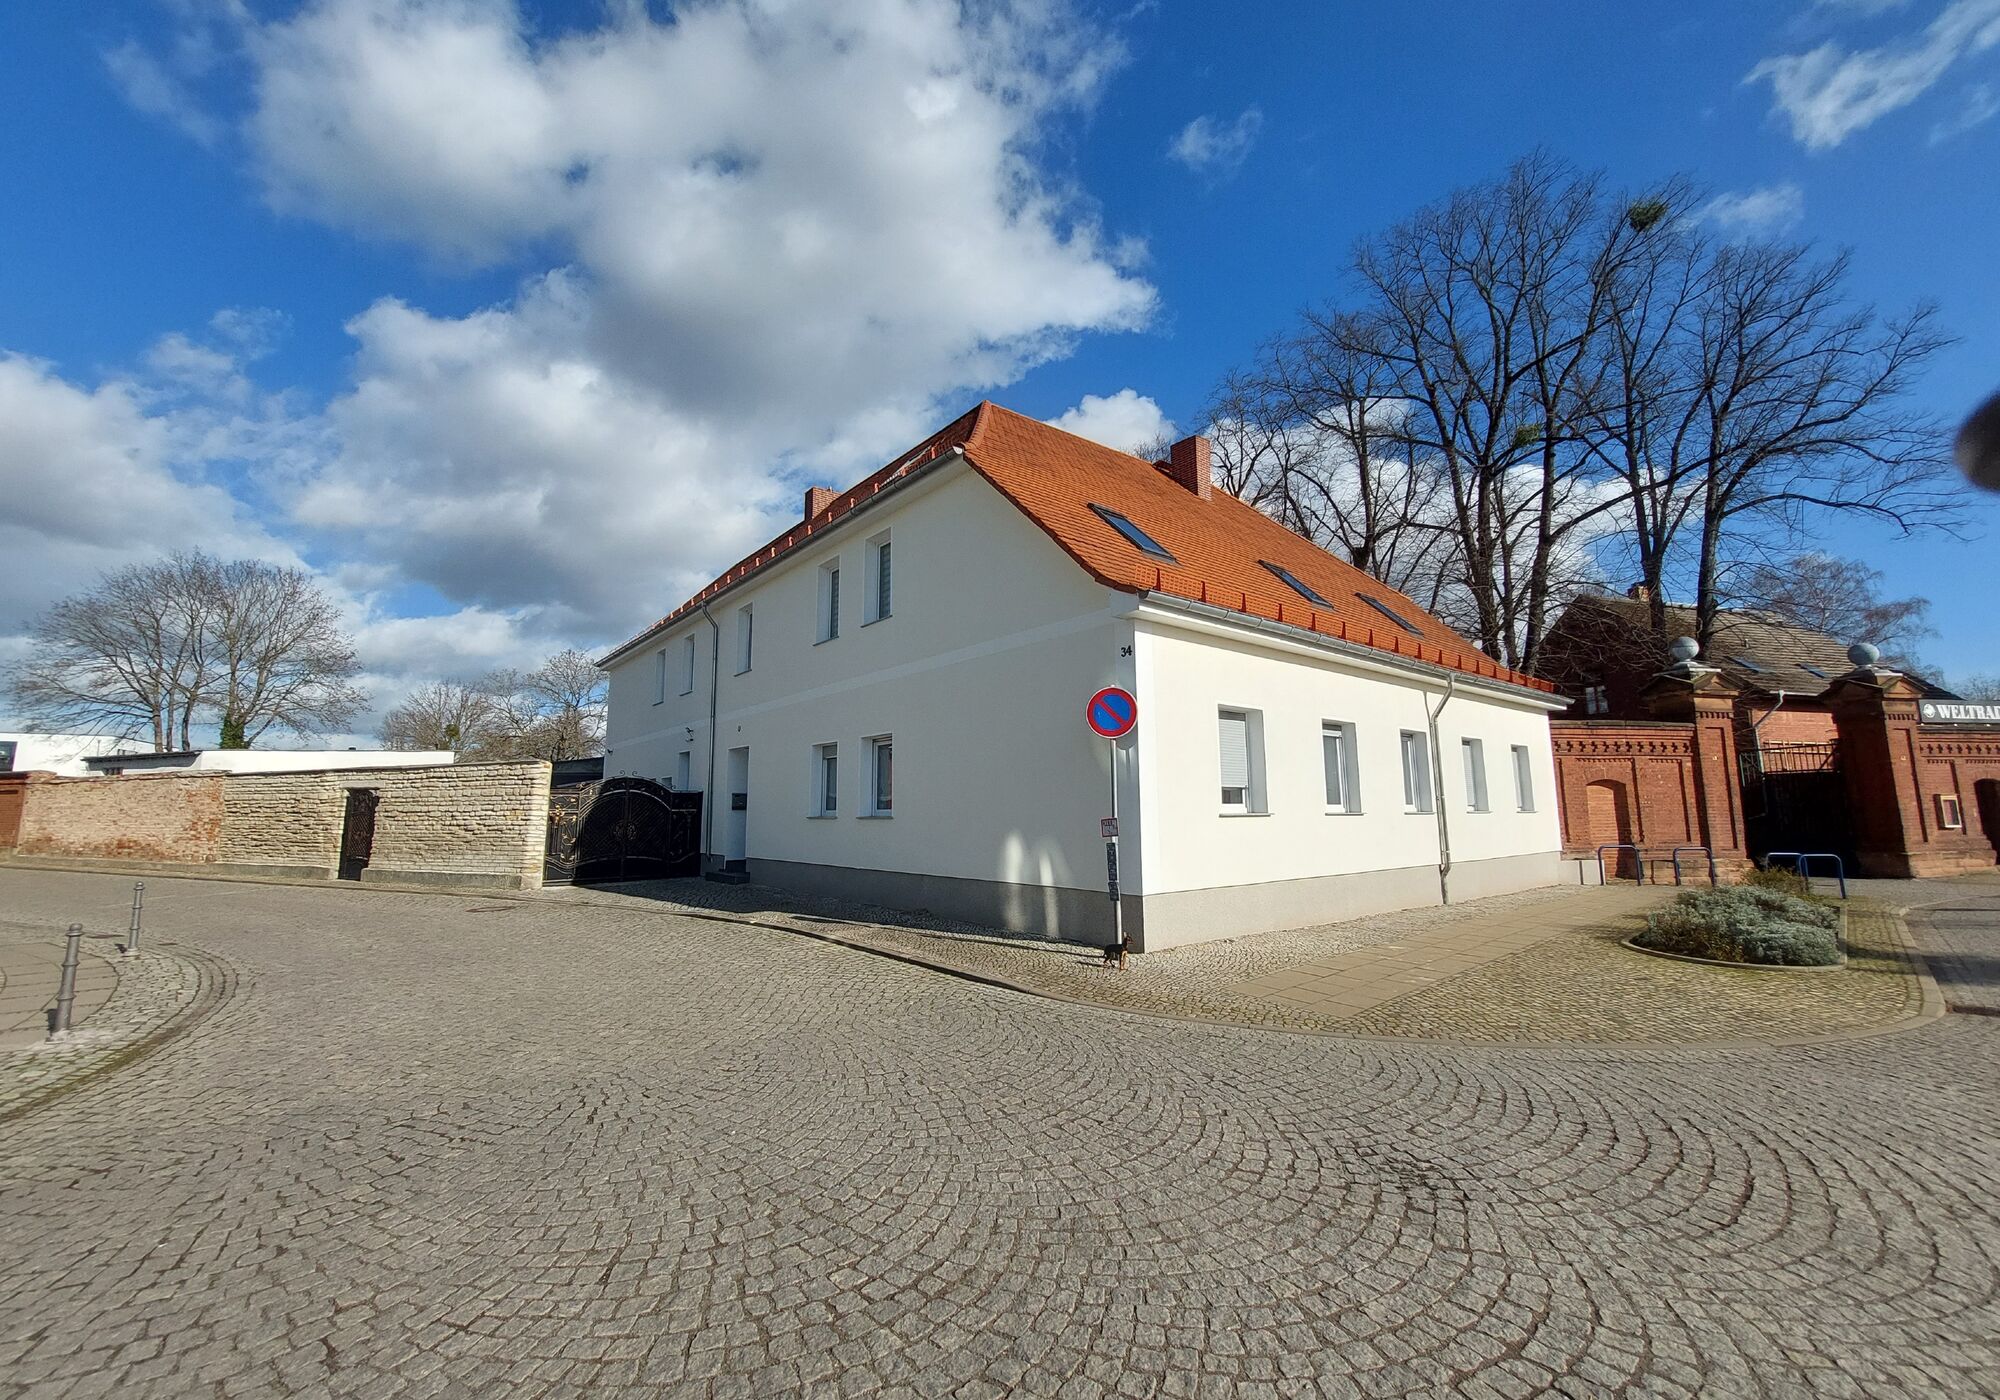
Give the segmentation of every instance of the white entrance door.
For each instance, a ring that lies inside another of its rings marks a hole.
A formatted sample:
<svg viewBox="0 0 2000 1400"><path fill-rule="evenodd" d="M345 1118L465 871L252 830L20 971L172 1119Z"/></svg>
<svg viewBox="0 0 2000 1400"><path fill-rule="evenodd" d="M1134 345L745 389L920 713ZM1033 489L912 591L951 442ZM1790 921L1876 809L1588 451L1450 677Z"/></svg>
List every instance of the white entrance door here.
<svg viewBox="0 0 2000 1400"><path fill-rule="evenodd" d="M729 862L741 862L747 858L747 821L749 765L749 747L740 747L729 750L727 769L727 783L724 794L727 805L724 828L724 859Z"/></svg>

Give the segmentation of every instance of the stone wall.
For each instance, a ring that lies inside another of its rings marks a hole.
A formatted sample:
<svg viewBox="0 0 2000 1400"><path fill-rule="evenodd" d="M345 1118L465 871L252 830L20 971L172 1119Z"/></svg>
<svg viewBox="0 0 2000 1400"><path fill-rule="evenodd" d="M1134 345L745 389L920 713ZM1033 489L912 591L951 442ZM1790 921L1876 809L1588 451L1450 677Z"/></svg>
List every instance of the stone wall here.
<svg viewBox="0 0 2000 1400"><path fill-rule="evenodd" d="M373 855L360 877L365 882L421 883L488 888L535 888L541 886L550 771L544 762L391 769L356 769L286 774L169 774L77 779L32 776L25 788L16 860L85 863L315 879L336 877L348 790L365 788L378 794Z"/></svg>

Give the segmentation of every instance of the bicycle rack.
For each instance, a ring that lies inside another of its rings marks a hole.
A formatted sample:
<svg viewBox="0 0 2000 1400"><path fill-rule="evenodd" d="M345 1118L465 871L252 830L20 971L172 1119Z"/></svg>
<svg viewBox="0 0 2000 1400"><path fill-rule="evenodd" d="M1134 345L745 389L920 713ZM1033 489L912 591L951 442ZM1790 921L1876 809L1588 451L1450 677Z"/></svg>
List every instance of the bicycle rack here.
<svg viewBox="0 0 2000 1400"><path fill-rule="evenodd" d="M1629 843L1608 843L1598 847L1596 853L1601 886L1608 884L1604 862L1604 853L1608 850L1629 850L1634 854L1637 871L1637 883L1642 886L1645 882L1645 861L1639 847Z"/></svg>
<svg viewBox="0 0 2000 1400"><path fill-rule="evenodd" d="M1707 862L1710 881L1712 887L1719 884L1716 865L1710 848L1703 846L1677 846L1672 849L1671 856L1674 874L1674 881L1677 886L1683 884L1680 860L1682 854L1688 852L1697 852L1704 856Z"/></svg>
<svg viewBox="0 0 2000 1400"><path fill-rule="evenodd" d="M1770 868L1771 863L1780 859L1789 859L1794 862L1794 870L1807 884L1808 894L1811 889L1810 863L1815 860L1833 861L1842 901L1848 898L1844 867L1844 863L1838 855L1825 852L1808 853L1798 852L1770 852L1765 856L1766 868Z"/></svg>

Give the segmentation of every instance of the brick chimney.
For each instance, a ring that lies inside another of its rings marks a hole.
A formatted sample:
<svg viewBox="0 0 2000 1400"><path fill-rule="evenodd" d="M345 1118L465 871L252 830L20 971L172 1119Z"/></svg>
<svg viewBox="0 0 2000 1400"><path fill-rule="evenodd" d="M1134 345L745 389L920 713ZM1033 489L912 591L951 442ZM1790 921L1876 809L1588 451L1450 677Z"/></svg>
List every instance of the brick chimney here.
<svg viewBox="0 0 2000 1400"><path fill-rule="evenodd" d="M806 489L804 500L804 519L810 521L829 507L839 494L835 489L819 486L811 486Z"/></svg>
<svg viewBox="0 0 2000 1400"><path fill-rule="evenodd" d="M1204 500L1211 499L1213 492L1211 474L1211 444L1207 438L1198 435L1180 440L1171 446L1169 460L1163 465L1169 477Z"/></svg>

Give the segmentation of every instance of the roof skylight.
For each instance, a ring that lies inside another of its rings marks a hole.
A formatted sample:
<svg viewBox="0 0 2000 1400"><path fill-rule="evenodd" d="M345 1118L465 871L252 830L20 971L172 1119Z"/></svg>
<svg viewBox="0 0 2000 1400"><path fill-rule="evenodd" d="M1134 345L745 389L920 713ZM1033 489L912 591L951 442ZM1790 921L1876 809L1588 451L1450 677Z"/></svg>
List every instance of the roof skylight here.
<svg viewBox="0 0 2000 1400"><path fill-rule="evenodd" d="M1174 555L1137 525L1120 513L1093 503L1089 508L1143 553L1171 562L1178 562Z"/></svg>
<svg viewBox="0 0 2000 1400"><path fill-rule="evenodd" d="M1320 606L1331 606L1327 599L1284 567L1267 561L1260 561L1261 565L1293 590L1310 602Z"/></svg>
<svg viewBox="0 0 2000 1400"><path fill-rule="evenodd" d="M1355 597L1384 616L1403 630L1413 635L1422 636L1421 630L1416 626L1404 618L1379 599L1369 595L1356 592Z"/></svg>

